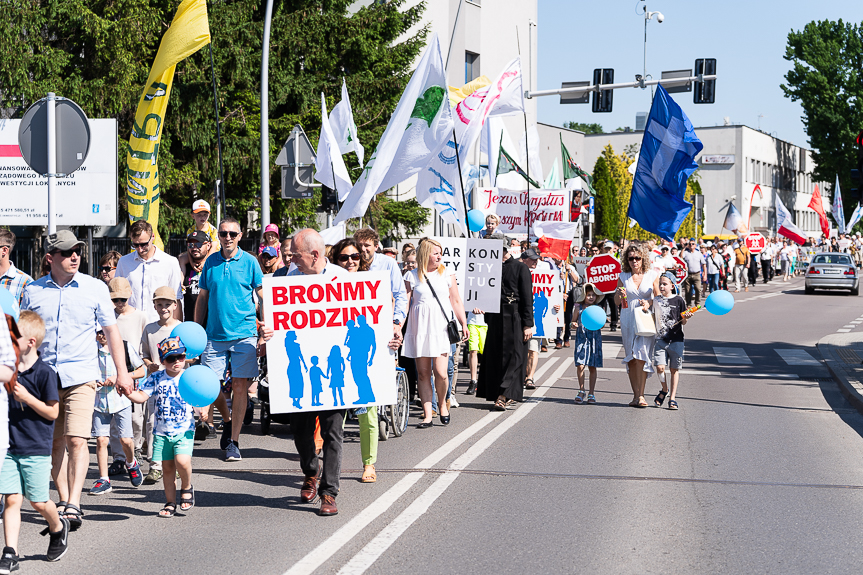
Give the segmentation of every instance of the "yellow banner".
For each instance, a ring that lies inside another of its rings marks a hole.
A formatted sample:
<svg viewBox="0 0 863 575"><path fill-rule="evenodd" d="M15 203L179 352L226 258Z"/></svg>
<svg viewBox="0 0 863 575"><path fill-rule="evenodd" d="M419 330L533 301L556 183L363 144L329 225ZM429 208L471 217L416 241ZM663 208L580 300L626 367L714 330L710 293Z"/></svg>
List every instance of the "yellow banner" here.
<svg viewBox="0 0 863 575"><path fill-rule="evenodd" d="M460 88L449 86L449 97L451 106L453 107L477 90L490 85L491 81L488 77L483 75L466 84Z"/></svg>
<svg viewBox="0 0 863 575"><path fill-rule="evenodd" d="M147 220L153 227L155 244L163 250L163 243L158 234L159 198L158 152L176 64L199 50L211 41L205 0L184 0L178 8L171 25L164 35L137 108L128 150L126 183L127 205L130 221Z"/></svg>

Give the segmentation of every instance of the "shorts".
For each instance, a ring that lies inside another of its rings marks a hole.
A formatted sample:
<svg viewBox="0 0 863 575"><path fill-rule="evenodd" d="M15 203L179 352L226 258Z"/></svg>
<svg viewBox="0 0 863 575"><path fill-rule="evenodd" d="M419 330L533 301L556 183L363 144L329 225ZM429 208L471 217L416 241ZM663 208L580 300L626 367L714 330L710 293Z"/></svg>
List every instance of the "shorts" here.
<svg viewBox="0 0 863 575"><path fill-rule="evenodd" d="M540 353L540 338L532 338L528 340L528 351L533 352Z"/></svg>
<svg viewBox="0 0 863 575"><path fill-rule="evenodd" d="M110 413L94 411L93 415L92 430L92 437L111 437L111 422L115 419L117 432L120 438L133 438L132 419L132 407L130 406L114 413Z"/></svg>
<svg viewBox="0 0 863 575"><path fill-rule="evenodd" d="M0 474L0 494L6 495L11 494L23 494L25 498L32 502L45 502L49 500L49 483L51 479L51 470L52 464L50 455L33 455L21 456L7 453Z"/></svg>
<svg viewBox="0 0 863 575"><path fill-rule="evenodd" d="M194 430L189 430L180 434L169 436L154 434L154 438L153 453L152 457L153 461L170 461L174 460L176 455L192 455L194 444Z"/></svg>
<svg viewBox="0 0 863 575"><path fill-rule="evenodd" d="M97 386L96 381L59 389L59 414L54 427L54 438L65 436L79 437L90 439L92 430L94 408Z"/></svg>
<svg viewBox="0 0 863 575"><path fill-rule="evenodd" d="M468 324L468 351L478 351L479 353L483 353L485 344L488 327L479 325L472 325Z"/></svg>
<svg viewBox="0 0 863 575"><path fill-rule="evenodd" d="M230 366L231 378L246 378L251 379L257 377L259 373L257 358L257 337L249 337L244 339L225 341L215 341L209 340L201 357L201 363L215 371L223 381Z"/></svg>
<svg viewBox="0 0 863 575"><path fill-rule="evenodd" d="M654 357L654 366L663 366L667 365L671 369L677 370L682 369L684 349L684 341L671 342L667 342L658 337L655 342Z"/></svg>

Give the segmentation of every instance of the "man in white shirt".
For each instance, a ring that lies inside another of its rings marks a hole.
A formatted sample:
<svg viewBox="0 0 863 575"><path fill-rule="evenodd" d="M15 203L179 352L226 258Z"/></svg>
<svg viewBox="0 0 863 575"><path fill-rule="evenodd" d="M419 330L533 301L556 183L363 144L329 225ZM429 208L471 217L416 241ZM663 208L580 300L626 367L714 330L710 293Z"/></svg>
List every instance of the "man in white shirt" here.
<svg viewBox="0 0 863 575"><path fill-rule="evenodd" d="M132 225L130 232L133 247L135 251L120 258L118 262L115 277L123 277L128 280L132 290L132 294L127 304L145 313L149 322L158 321L159 317L153 305L153 294L158 287L167 286L177 293L176 319L183 322L182 299L182 273L177 259L154 246L152 224L140 219Z"/></svg>

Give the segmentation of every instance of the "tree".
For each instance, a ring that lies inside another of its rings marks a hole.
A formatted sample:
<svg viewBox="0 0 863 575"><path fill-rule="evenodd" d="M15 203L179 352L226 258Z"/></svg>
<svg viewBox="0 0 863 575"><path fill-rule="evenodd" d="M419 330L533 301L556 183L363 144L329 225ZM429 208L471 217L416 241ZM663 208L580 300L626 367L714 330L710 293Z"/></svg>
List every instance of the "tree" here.
<svg viewBox="0 0 863 575"><path fill-rule="evenodd" d="M604 133L603 127L598 123L584 123L572 121L564 123L563 127L567 129L580 131L586 134L600 134Z"/></svg>
<svg viewBox="0 0 863 575"><path fill-rule="evenodd" d="M411 67L426 43L427 27L410 32L420 20L425 4L404 8L405 0L372 3L353 12L354 0L279 0L273 5L269 81L271 221L292 228L316 226L320 194L309 200L281 200L279 169L272 163L294 124L302 124L315 147L320 129L320 92L326 93L329 110L339 100L342 77L346 79L362 144L373 151L410 77ZM0 24L0 108L13 107L18 115L49 90L78 102L90 118L118 118L120 156L124 158L134 114L161 37L173 18L178 2L163 0L68 0L57 4L41 0L7 0ZM255 0L227 0L208 4L222 130L226 189L230 211L243 222L247 211L257 208L260 185L260 70L264 4ZM219 178L209 48L205 48L178 64L163 130L159 159L161 196L160 233L166 238L172 233L183 233L190 223L189 208L195 198L211 199L215 180ZM361 173L354 153L345 158L354 178ZM124 160L121 164L120 203L124 207Z"/></svg>
<svg viewBox="0 0 863 575"><path fill-rule="evenodd" d="M785 75L786 83L781 85L786 97L801 103L804 111L803 120L816 165L814 172L815 179L832 183L838 173L841 189L847 193L852 187L850 169L856 166L854 138L863 125L863 26L840 21L814 21L807 24L802 31L790 31L784 58L794 65ZM853 206L857 201L846 201L842 203Z"/></svg>

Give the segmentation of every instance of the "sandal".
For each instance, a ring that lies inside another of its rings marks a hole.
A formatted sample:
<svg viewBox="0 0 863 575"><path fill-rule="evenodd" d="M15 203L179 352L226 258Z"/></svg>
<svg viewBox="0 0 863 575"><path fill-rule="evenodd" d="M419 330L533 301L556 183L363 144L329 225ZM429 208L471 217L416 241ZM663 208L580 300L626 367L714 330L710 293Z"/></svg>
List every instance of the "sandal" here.
<svg viewBox="0 0 863 575"><path fill-rule="evenodd" d="M536 386L534 380L531 378L526 378L524 384L524 388L528 390L535 390Z"/></svg>
<svg viewBox="0 0 863 575"><path fill-rule="evenodd" d="M161 518L171 518L175 516L177 509L177 503L167 502L163 508L163 509L158 512L157 516Z"/></svg>
<svg viewBox="0 0 863 575"><path fill-rule="evenodd" d="M514 409L517 405L517 404L516 400L510 399L508 399L505 403L506 408L510 409L510 408Z"/></svg>
<svg viewBox="0 0 863 575"><path fill-rule="evenodd" d="M180 489L180 510L185 512L189 510L195 506L195 496L194 487L190 485L190 488L186 490ZM188 499L182 496L187 494L192 496Z"/></svg>
<svg viewBox="0 0 863 575"><path fill-rule="evenodd" d="M676 400L669 400L669 402L668 409L673 410L678 410L678 404Z"/></svg>
<svg viewBox="0 0 863 575"><path fill-rule="evenodd" d="M363 483L376 483L376 474L374 465L365 465L362 476L360 481Z"/></svg>
<svg viewBox="0 0 863 575"><path fill-rule="evenodd" d="M661 390L657 395L655 398L654 402L657 407L661 407L664 401L667 396L668 392L664 390Z"/></svg>
<svg viewBox="0 0 863 575"><path fill-rule="evenodd" d="M577 404L581 404L585 402L586 394L585 390L580 390L577 395L574 401Z"/></svg>
<svg viewBox="0 0 863 575"><path fill-rule="evenodd" d="M588 394L586 403L589 404L596 404L596 399L594 394Z"/></svg>
<svg viewBox="0 0 863 575"><path fill-rule="evenodd" d="M80 508L72 504L66 503L64 510L60 515L68 520L70 525L70 531L75 531L81 527L83 522L82 521L84 514Z"/></svg>
<svg viewBox="0 0 863 575"><path fill-rule="evenodd" d="M506 411L506 404L504 399L498 398L494 403L494 409L498 411Z"/></svg>

